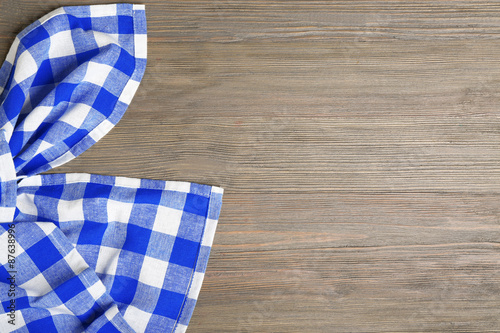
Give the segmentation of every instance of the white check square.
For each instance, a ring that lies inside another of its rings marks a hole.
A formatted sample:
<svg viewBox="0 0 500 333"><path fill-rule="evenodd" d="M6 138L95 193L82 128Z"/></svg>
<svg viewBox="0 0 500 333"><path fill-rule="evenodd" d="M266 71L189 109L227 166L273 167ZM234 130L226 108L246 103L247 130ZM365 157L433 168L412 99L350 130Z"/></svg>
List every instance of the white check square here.
<svg viewBox="0 0 500 333"><path fill-rule="evenodd" d="M128 223L130 219L131 211L133 207L133 203L120 202L110 199L107 202L107 206L108 222L117 222Z"/></svg>
<svg viewBox="0 0 500 333"><path fill-rule="evenodd" d="M135 332L146 332L146 328L151 317L151 313L145 312L131 305L127 307L124 315L124 319L128 322Z"/></svg>
<svg viewBox="0 0 500 333"><path fill-rule="evenodd" d="M84 81L92 83L98 86L103 86L109 74L113 68L106 64L102 64L90 61L88 64L86 74L83 80Z"/></svg>
<svg viewBox="0 0 500 333"><path fill-rule="evenodd" d="M93 17L97 17L116 16L117 14L117 9L116 4L110 4L106 5L102 5L90 6L90 16Z"/></svg>
<svg viewBox="0 0 500 333"><path fill-rule="evenodd" d="M19 287L24 289L27 295L28 296L39 297L44 295L53 290L52 289L52 288L45 278L42 273L40 273L28 281L20 285L19 286Z"/></svg>
<svg viewBox="0 0 500 333"><path fill-rule="evenodd" d="M168 262L159 260L145 255L139 279L140 282L157 288L162 288L165 278L166 273L168 266Z"/></svg>
<svg viewBox="0 0 500 333"><path fill-rule="evenodd" d="M66 31L62 31L51 36L50 39L49 58L53 59L55 58L68 56L77 54L76 53L70 29Z"/></svg>
<svg viewBox="0 0 500 333"><path fill-rule="evenodd" d="M176 236L181 222L183 211L159 205L153 227L154 232L155 231L174 236Z"/></svg>
<svg viewBox="0 0 500 333"><path fill-rule="evenodd" d="M98 258L96 265L95 272L110 275L115 275L117 267L119 256L122 249L110 248L112 247L100 246Z"/></svg>
<svg viewBox="0 0 500 333"><path fill-rule="evenodd" d="M83 199L78 199L69 201L65 200L59 200L58 207L58 216L60 222L79 221L84 221L83 203Z"/></svg>
<svg viewBox="0 0 500 333"><path fill-rule="evenodd" d="M75 128L79 128L84 122L91 110L91 106L85 104L79 103L70 103L68 108L64 114L59 118L59 120Z"/></svg>
<svg viewBox="0 0 500 333"><path fill-rule="evenodd" d="M15 70L14 75L14 80L18 83L20 83L26 79L30 77L36 73L38 69L38 65L32 56L29 51L26 50L19 56Z"/></svg>

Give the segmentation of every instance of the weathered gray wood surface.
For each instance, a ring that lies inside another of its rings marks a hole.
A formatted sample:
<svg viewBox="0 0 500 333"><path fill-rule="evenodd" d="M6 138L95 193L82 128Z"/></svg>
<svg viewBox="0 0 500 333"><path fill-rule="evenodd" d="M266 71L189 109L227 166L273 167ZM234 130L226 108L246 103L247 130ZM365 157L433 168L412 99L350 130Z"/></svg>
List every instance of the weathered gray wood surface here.
<svg viewBox="0 0 500 333"><path fill-rule="evenodd" d="M146 75L136 97L120 124L97 145L56 172L84 172L208 183L226 188L223 209L205 282L188 332L500 332L500 2L484 1L221 1L146 1L149 31L149 61ZM0 2L0 51L5 54L16 33L32 21L60 5L87 4L91 1L6 0Z"/></svg>

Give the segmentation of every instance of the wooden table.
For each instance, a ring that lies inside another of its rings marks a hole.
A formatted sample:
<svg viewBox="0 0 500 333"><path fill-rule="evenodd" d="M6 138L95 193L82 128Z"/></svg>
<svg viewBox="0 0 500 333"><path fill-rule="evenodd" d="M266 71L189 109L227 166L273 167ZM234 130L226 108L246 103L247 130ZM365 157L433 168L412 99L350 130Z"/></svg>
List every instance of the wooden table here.
<svg viewBox="0 0 500 333"><path fill-rule="evenodd" d="M55 172L81 172L206 183L225 187L224 204L206 277L188 332L500 332L500 3L492 1L152 1L146 3L149 32L149 63L142 85L122 121L99 144ZM29 23L61 5L106 3L110 1L1 0L0 4L0 51L5 55L16 34Z"/></svg>

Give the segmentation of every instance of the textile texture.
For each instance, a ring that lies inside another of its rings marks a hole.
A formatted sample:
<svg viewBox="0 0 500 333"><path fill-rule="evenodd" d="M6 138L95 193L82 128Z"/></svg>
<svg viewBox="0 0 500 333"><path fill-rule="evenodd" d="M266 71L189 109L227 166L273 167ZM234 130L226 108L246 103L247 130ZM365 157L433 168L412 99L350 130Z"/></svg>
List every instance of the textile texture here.
<svg viewBox="0 0 500 333"><path fill-rule="evenodd" d="M147 38L145 8L141 5L114 4L60 8L36 21L17 36L0 71L0 301L0 332L184 332L190 320L201 286L221 206L223 190L217 187L184 182L176 182L83 174L41 174L78 156L105 135L119 120L132 100L146 68L146 48Z"/></svg>

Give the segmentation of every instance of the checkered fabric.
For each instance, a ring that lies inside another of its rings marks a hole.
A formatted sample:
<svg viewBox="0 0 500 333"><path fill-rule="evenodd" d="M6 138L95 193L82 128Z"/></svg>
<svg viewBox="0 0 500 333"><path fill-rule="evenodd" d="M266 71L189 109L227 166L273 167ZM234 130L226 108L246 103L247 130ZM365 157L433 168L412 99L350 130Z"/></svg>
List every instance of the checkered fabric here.
<svg viewBox="0 0 500 333"><path fill-rule="evenodd" d="M146 66L146 22L144 5L116 4L76 7L63 7L38 20L18 35L0 71L0 299L0 332L185 332L201 287L219 214L223 192L221 188L191 183L81 174L38 174L73 159L106 134L120 119L138 88Z"/></svg>

